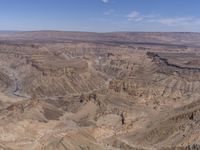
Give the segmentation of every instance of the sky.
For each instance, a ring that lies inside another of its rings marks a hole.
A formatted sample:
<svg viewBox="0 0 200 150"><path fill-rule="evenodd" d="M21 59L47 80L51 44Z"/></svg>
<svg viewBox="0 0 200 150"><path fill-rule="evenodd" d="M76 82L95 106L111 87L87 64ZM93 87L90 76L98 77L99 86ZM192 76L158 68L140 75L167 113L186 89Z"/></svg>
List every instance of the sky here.
<svg viewBox="0 0 200 150"><path fill-rule="evenodd" d="M0 30L20 30L24 31L37 30L54 30L77 31L102 32L125 31L129 31L168 32L200 32L200 0L0 0Z"/></svg>

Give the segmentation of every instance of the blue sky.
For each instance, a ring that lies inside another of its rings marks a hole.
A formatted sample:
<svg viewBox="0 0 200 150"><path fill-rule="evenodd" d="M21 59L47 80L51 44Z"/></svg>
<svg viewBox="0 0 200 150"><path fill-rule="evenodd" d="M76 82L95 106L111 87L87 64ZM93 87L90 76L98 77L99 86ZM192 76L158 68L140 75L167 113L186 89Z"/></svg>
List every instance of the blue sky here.
<svg viewBox="0 0 200 150"><path fill-rule="evenodd" d="M200 0L0 0L0 30L55 30L78 31L110 32L113 31L182 31L186 32L190 31L195 32L200 32Z"/></svg>

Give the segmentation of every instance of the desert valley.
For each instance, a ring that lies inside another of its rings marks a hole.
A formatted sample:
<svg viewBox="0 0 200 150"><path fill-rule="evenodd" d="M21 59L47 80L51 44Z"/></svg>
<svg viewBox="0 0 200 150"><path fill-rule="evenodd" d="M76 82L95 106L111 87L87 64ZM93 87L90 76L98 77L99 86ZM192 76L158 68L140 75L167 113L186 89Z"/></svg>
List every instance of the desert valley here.
<svg viewBox="0 0 200 150"><path fill-rule="evenodd" d="M196 150L200 149L200 45L200 33L186 33L172 32L168 33L156 32L121 32L103 33L81 32L41 31L35 31L31 32L0 32L0 149L5 150L127 150Z"/></svg>

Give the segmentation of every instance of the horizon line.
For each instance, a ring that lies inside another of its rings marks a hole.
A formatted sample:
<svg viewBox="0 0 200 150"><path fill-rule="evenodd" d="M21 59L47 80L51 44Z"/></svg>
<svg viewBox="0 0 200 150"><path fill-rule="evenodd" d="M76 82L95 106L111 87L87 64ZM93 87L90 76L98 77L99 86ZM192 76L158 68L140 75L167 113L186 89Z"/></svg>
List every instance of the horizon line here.
<svg viewBox="0 0 200 150"><path fill-rule="evenodd" d="M0 34L2 32L75 32L79 33L77 32L82 33L200 33L200 32L188 31L141 31L143 30L139 31L131 31L133 30L128 31L124 30L123 32L123 30L115 31L92 31L76 30L56 30L52 29L48 30L50 29L44 30L46 29L42 29L40 30L0 30Z"/></svg>

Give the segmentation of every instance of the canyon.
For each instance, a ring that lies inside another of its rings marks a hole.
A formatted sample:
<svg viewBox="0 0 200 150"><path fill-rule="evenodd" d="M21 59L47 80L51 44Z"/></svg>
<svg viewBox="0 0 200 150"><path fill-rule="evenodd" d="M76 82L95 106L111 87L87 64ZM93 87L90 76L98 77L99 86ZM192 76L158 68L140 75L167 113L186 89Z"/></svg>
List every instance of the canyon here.
<svg viewBox="0 0 200 150"><path fill-rule="evenodd" d="M44 31L21 32L0 33L0 149L5 150L99 150L194 150L200 149L200 38L200 33L182 33L124 32L101 33L81 32Z"/></svg>

